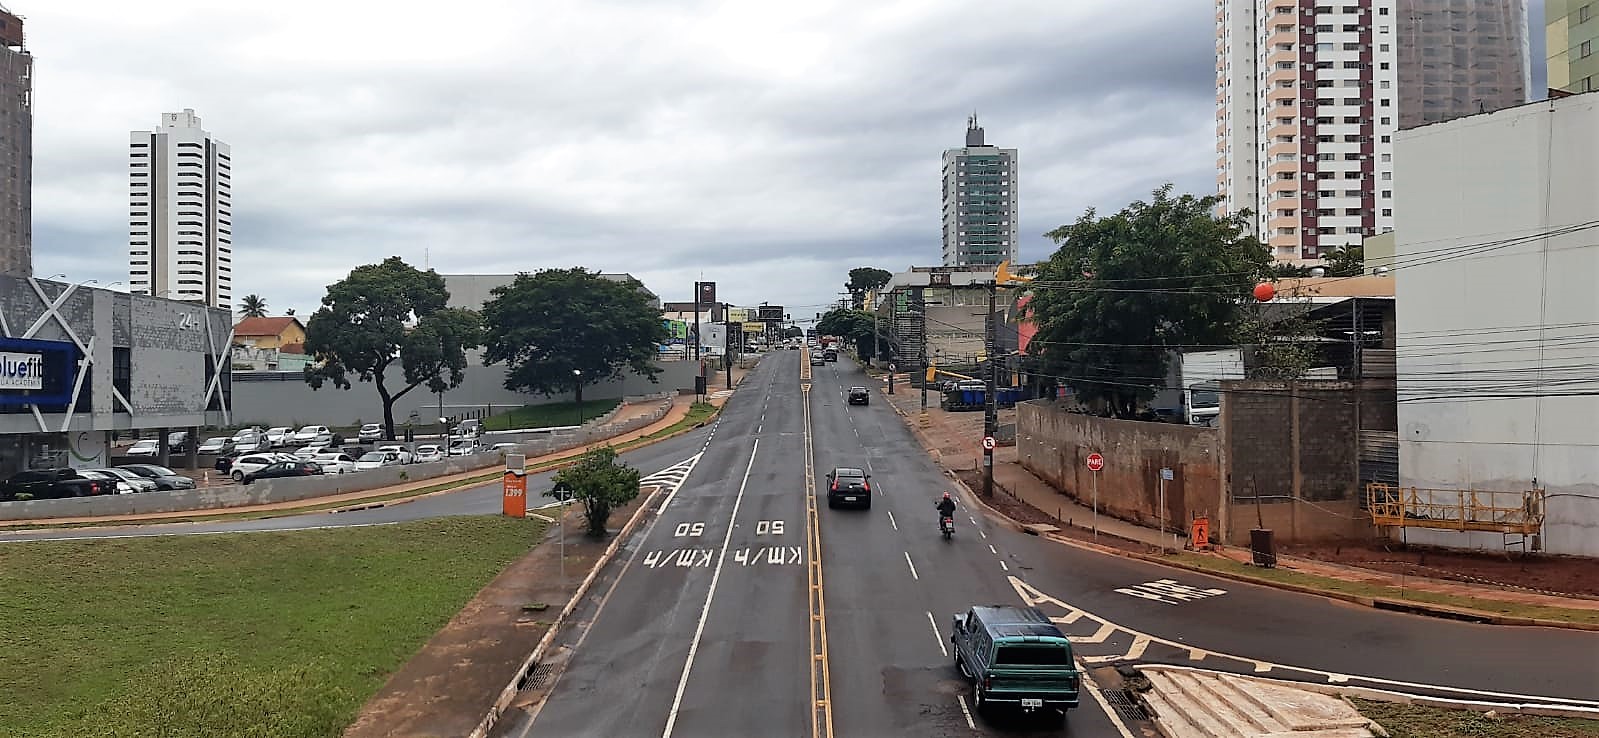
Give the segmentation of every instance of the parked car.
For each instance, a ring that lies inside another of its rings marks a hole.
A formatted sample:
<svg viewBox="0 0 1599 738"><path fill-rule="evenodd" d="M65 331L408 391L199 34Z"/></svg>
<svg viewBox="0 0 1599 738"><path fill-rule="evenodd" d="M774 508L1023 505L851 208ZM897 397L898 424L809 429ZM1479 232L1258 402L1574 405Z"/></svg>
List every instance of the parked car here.
<svg viewBox="0 0 1599 738"><path fill-rule="evenodd" d="M132 472L155 482L159 491L192 489L196 486L194 480L165 467L149 464L130 464L117 467Z"/></svg>
<svg viewBox="0 0 1599 738"><path fill-rule="evenodd" d="M243 435L237 435L233 438L234 450L250 453L269 451L272 447L263 434L253 433L248 433Z"/></svg>
<svg viewBox="0 0 1599 738"><path fill-rule="evenodd" d="M313 442L302 447L289 454L297 459L307 460L318 454L330 452L334 449L329 445L325 443Z"/></svg>
<svg viewBox="0 0 1599 738"><path fill-rule="evenodd" d="M355 461L355 467L357 471L369 470L387 466L400 465L404 463L400 452L390 451L373 451L364 455Z"/></svg>
<svg viewBox="0 0 1599 738"><path fill-rule="evenodd" d="M234 460L228 472L235 481L241 481L247 476L273 464L296 459L290 455L269 453L244 454Z"/></svg>
<svg viewBox="0 0 1599 738"><path fill-rule="evenodd" d="M310 476L323 474L322 467L314 462L306 460L278 461L250 474L246 474L241 481L245 484L250 484L260 479Z"/></svg>
<svg viewBox="0 0 1599 738"><path fill-rule="evenodd" d="M98 469L80 469L76 472L84 478L102 482L113 486L116 494L132 494L140 491L136 486L116 475Z"/></svg>
<svg viewBox="0 0 1599 738"><path fill-rule="evenodd" d="M505 442L500 442L492 445L489 449L491 451L504 451L508 452L516 450L521 445L517 443Z"/></svg>
<svg viewBox="0 0 1599 738"><path fill-rule="evenodd" d="M851 387L848 394L848 405L869 405L870 395L866 387Z"/></svg>
<svg viewBox="0 0 1599 738"><path fill-rule="evenodd" d="M168 442L169 452L173 454L186 454L191 446L192 440L188 432L184 431L174 431L168 434Z"/></svg>
<svg viewBox="0 0 1599 738"><path fill-rule="evenodd" d="M828 348L823 353L824 360L828 362L836 362L838 359L838 353L836 349L832 348Z"/></svg>
<svg viewBox="0 0 1599 738"><path fill-rule="evenodd" d="M206 439L197 449L198 453L218 455L234 450L234 445L232 437L225 437L219 436Z"/></svg>
<svg viewBox="0 0 1599 738"><path fill-rule="evenodd" d="M869 509L871 505L871 490L869 482L870 476L859 468L836 467L826 475L828 489L827 496L829 508L835 508L843 503L854 504Z"/></svg>
<svg viewBox="0 0 1599 738"><path fill-rule="evenodd" d="M156 492L160 487L153 481L131 471L112 467L110 468L99 468L91 470L113 475L132 486L134 492Z"/></svg>
<svg viewBox="0 0 1599 738"><path fill-rule="evenodd" d="M321 466L324 474L339 474L353 472L357 470L355 459L344 453L331 452L319 453L309 460Z"/></svg>
<svg viewBox="0 0 1599 738"><path fill-rule="evenodd" d="M0 484L0 501L16 500L20 495L22 499L51 499L116 494L117 486L114 482L98 479L90 479L69 468L25 471L13 475Z"/></svg>
<svg viewBox="0 0 1599 738"><path fill-rule="evenodd" d="M401 445L385 445L377 447L377 451L396 454L400 464L408 464L415 463L414 453L409 449Z"/></svg>
<svg viewBox="0 0 1599 738"><path fill-rule="evenodd" d="M444 451L439 445L433 444L423 444L416 447L413 459L415 463L424 463L440 461L444 458Z"/></svg>
<svg viewBox="0 0 1599 738"><path fill-rule="evenodd" d="M382 440L384 436L383 425L376 423L368 423L361 426L358 432L358 440L361 442L366 442Z"/></svg>
<svg viewBox="0 0 1599 738"><path fill-rule="evenodd" d="M135 457L153 457L157 455L159 451L159 441L155 439L146 439L137 441L124 452L124 456Z"/></svg>
<svg viewBox="0 0 1599 738"><path fill-rule="evenodd" d="M326 426L314 425L308 425L303 427L292 436L292 443L307 444L321 440L325 440L331 444L331 432Z"/></svg>
<svg viewBox="0 0 1599 738"><path fill-rule="evenodd" d="M450 436L453 439L472 439L481 436L483 431L481 421L477 419L467 419L462 421L451 431Z"/></svg>
<svg viewBox="0 0 1599 738"><path fill-rule="evenodd" d="M472 454L478 452L478 445L475 440L467 439L458 439L451 442L448 449L448 455L453 456L462 456Z"/></svg>
<svg viewBox="0 0 1599 738"><path fill-rule="evenodd" d="M286 427L274 427L268 429L264 434L273 448L281 448L289 445L294 432L292 428Z"/></svg>
<svg viewBox="0 0 1599 738"><path fill-rule="evenodd" d="M1000 706L1031 712L1041 710L1063 711L1078 707L1081 674L1075 669L1070 641L1043 613L1032 607L977 606L954 616L951 638L954 663L958 672L974 684L974 708L983 715Z"/></svg>
<svg viewBox="0 0 1599 738"><path fill-rule="evenodd" d="M249 426L236 430L233 436L236 439L246 436L251 435L257 436L264 435L265 429L259 426Z"/></svg>

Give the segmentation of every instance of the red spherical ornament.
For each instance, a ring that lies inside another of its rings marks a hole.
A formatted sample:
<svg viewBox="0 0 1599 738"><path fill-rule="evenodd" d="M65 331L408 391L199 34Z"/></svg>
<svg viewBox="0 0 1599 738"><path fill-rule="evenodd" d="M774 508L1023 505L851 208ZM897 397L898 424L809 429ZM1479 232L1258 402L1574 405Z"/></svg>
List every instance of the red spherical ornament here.
<svg viewBox="0 0 1599 738"><path fill-rule="evenodd" d="M1253 295L1258 302L1267 302L1272 300L1275 295L1275 288L1273 284L1269 283L1260 283L1255 286L1253 290Z"/></svg>

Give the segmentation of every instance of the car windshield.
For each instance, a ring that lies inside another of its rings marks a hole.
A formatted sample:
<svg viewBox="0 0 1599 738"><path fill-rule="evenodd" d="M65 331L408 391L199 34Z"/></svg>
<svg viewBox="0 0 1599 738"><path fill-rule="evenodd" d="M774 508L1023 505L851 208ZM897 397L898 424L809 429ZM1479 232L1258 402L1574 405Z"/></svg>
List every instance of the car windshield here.
<svg viewBox="0 0 1599 738"><path fill-rule="evenodd" d="M307 426L300 429L299 433L307 433L307 434L320 432L320 428L315 426Z"/></svg>
<svg viewBox="0 0 1599 738"><path fill-rule="evenodd" d="M439 447L434 445L425 445L417 447L417 453L436 453L439 451Z"/></svg>
<svg viewBox="0 0 1599 738"><path fill-rule="evenodd" d="M209 446L225 444L230 439L225 437L215 437L206 440L203 445Z"/></svg>
<svg viewBox="0 0 1599 738"><path fill-rule="evenodd" d="M149 447L155 447L159 444L156 440L141 440L136 442L133 446L142 448Z"/></svg>
<svg viewBox="0 0 1599 738"><path fill-rule="evenodd" d="M162 476L179 476L172 470L164 467L154 466L143 466L139 467L132 467L131 470L142 475L151 477Z"/></svg>
<svg viewBox="0 0 1599 738"><path fill-rule="evenodd" d="M360 457L359 461L364 462L383 462L387 458L385 454L377 452L368 452Z"/></svg>
<svg viewBox="0 0 1599 738"><path fill-rule="evenodd" d="M839 468L835 470L835 476L839 478L864 478L864 473L862 470L849 468Z"/></svg>
<svg viewBox="0 0 1599 738"><path fill-rule="evenodd" d="M996 650L994 661L995 665L1070 665L1072 661L1069 649L1056 645L1035 645L1017 646L1001 645Z"/></svg>

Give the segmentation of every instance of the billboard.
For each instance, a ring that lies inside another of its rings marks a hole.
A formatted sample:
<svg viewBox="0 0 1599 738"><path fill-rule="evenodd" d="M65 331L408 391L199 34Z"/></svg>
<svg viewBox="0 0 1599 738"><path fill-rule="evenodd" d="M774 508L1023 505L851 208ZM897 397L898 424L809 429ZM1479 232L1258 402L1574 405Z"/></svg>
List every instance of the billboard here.
<svg viewBox="0 0 1599 738"><path fill-rule="evenodd" d="M716 303L716 282L695 282L696 294L696 302L702 305L711 305Z"/></svg>
<svg viewBox="0 0 1599 738"><path fill-rule="evenodd" d="M731 323L744 323L755 322L755 317L750 308L729 307L727 310L727 321Z"/></svg>
<svg viewBox="0 0 1599 738"><path fill-rule="evenodd" d="M0 405L34 405L50 407L64 407L72 402L74 382L81 353L74 344L67 342L27 339L0 338Z"/></svg>
<svg viewBox="0 0 1599 738"><path fill-rule="evenodd" d="M762 305L757 310L757 319L762 322L782 322L785 318L785 311L783 306Z"/></svg>
<svg viewBox="0 0 1599 738"><path fill-rule="evenodd" d="M665 319L663 323L667 330L668 339L667 343L682 343L686 341L688 336L688 323L684 321Z"/></svg>
<svg viewBox="0 0 1599 738"><path fill-rule="evenodd" d="M0 390L43 390L43 354L0 351Z"/></svg>

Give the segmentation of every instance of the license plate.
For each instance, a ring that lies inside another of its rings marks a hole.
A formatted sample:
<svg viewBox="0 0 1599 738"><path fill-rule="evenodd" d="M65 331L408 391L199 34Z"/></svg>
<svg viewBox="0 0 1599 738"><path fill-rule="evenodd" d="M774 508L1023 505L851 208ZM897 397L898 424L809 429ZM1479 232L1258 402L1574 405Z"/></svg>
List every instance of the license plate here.
<svg viewBox="0 0 1599 738"><path fill-rule="evenodd" d="M843 499L848 502L853 502L858 500L858 498L854 496L847 496Z"/></svg>
<svg viewBox="0 0 1599 738"><path fill-rule="evenodd" d="M1021 705L1023 709L1032 709L1041 708L1043 703L1042 699L1021 699Z"/></svg>

